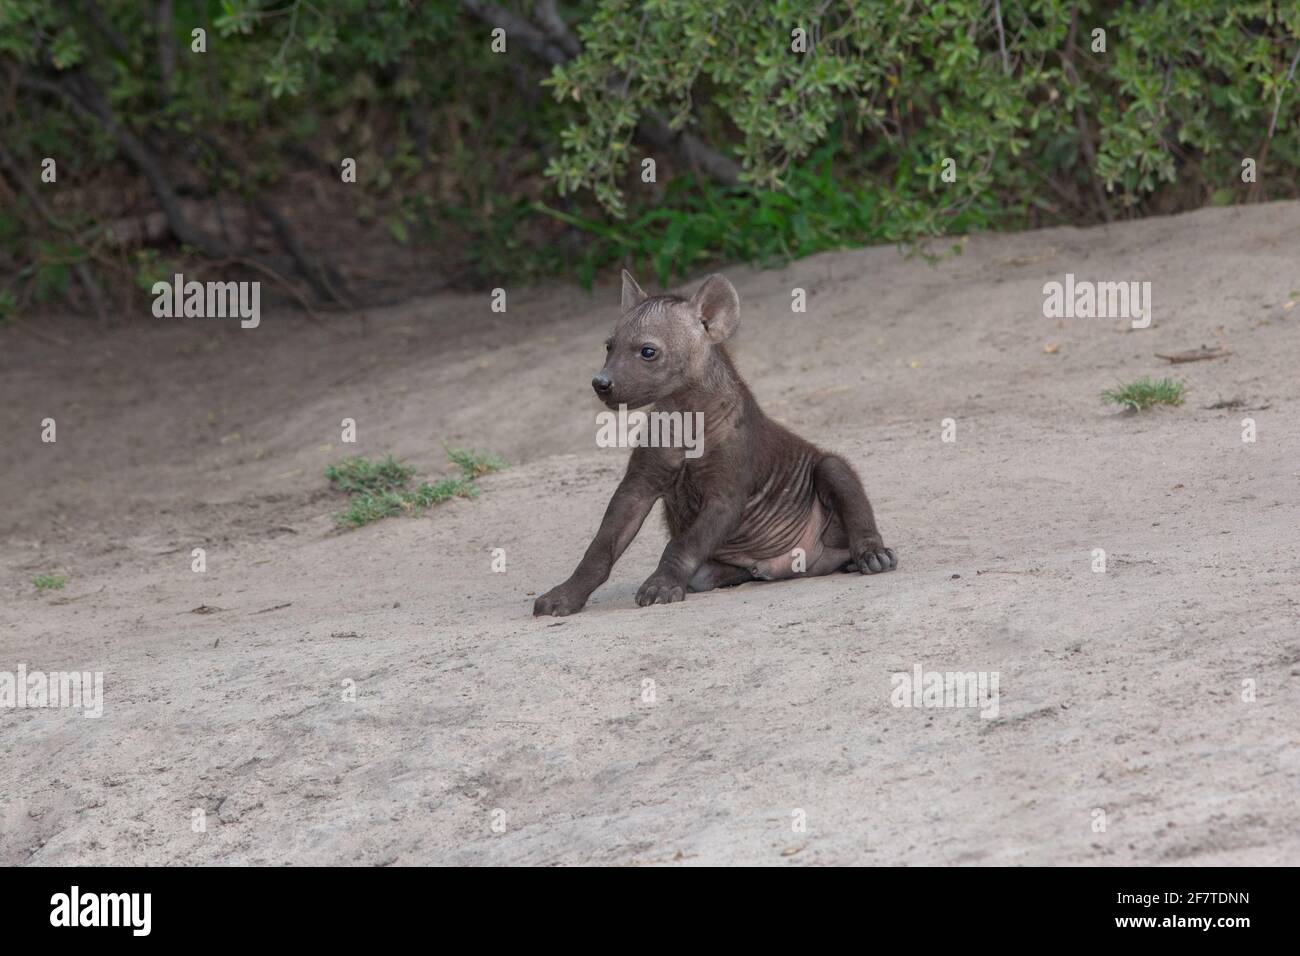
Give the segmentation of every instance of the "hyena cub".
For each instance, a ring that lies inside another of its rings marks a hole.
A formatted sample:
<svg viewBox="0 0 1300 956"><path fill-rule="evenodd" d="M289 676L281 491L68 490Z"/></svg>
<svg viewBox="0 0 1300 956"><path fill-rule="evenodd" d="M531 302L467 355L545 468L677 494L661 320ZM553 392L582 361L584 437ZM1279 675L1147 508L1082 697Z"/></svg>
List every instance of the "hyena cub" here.
<svg viewBox="0 0 1300 956"><path fill-rule="evenodd" d="M896 568L896 553L885 546L858 475L842 457L821 450L765 416L737 371L724 344L739 325L739 298L732 284L722 275L709 276L690 300L670 295L648 296L626 270L622 274L622 315L607 346L607 362L591 383L597 395L609 408L654 406L655 412L680 412L679 421L696 412L703 412L702 454L689 458L681 447L636 447L595 537L572 576L535 600L534 615L567 615L580 610L633 539L656 501L663 499L670 539L657 568L636 593L638 606L681 601L689 591L844 570L877 573Z"/></svg>

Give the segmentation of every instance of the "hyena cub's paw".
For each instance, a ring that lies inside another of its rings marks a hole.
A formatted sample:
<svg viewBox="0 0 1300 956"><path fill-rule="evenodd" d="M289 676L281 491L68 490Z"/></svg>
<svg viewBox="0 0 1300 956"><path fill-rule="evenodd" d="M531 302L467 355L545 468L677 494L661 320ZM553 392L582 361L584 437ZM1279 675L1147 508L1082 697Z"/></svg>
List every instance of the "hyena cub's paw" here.
<svg viewBox="0 0 1300 956"><path fill-rule="evenodd" d="M580 611L585 604L585 600L573 595L561 584L535 599L533 616L566 616Z"/></svg>
<svg viewBox="0 0 1300 956"><path fill-rule="evenodd" d="M672 603L685 600L686 586L659 574L655 574L645 581L638 591L636 599L638 605L643 606Z"/></svg>
<svg viewBox="0 0 1300 956"><path fill-rule="evenodd" d="M871 574L891 571L897 567L897 558L893 549L886 548L880 538L875 538L855 543L851 548L852 555L859 571L863 574Z"/></svg>

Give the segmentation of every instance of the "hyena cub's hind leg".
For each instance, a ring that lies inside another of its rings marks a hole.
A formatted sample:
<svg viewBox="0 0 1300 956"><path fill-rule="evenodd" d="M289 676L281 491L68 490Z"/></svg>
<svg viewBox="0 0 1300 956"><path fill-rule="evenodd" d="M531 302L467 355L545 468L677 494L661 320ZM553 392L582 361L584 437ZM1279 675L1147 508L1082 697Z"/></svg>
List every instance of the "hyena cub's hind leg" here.
<svg viewBox="0 0 1300 956"><path fill-rule="evenodd" d="M754 576L748 569L733 565L729 565L710 559L701 564L689 582L688 590L694 593L705 592L716 588L733 586L754 580Z"/></svg>
<svg viewBox="0 0 1300 956"><path fill-rule="evenodd" d="M872 509L857 473L842 457L828 453L819 460L814 472L814 481L817 494L835 515L846 540L843 544L850 551L850 558L843 570L859 570L862 574L890 571L898 565L894 550L886 548L876 525Z"/></svg>

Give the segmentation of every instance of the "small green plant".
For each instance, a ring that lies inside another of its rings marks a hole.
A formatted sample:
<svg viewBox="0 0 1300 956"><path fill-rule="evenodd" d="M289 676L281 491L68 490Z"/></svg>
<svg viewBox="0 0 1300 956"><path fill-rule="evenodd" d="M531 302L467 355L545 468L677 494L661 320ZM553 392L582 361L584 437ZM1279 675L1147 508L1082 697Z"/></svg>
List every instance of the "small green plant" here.
<svg viewBox="0 0 1300 956"><path fill-rule="evenodd" d="M358 456L353 456L327 468L326 475L336 489L351 493L376 493L404 488L414 474L414 469L398 462L390 455L381 460L371 460Z"/></svg>
<svg viewBox="0 0 1300 956"><path fill-rule="evenodd" d="M39 591L56 590L64 588L68 581L66 576L54 574L41 574L32 579L35 586Z"/></svg>
<svg viewBox="0 0 1300 956"><path fill-rule="evenodd" d="M505 467L505 463L500 458L462 449L446 448L448 458L462 470L459 476L441 478L433 483L425 482L412 490L408 487L415 470L399 462L390 455L381 460L370 460L355 455L326 469L326 476L336 489L349 493L352 497L347 509L335 517L339 527L357 528L389 516L416 513L455 497L474 498L480 493L474 479Z"/></svg>
<svg viewBox="0 0 1300 956"><path fill-rule="evenodd" d="M497 456L487 455L481 455L474 451L463 449L456 449L444 446L449 459L461 469L466 478L471 479L505 468L505 462Z"/></svg>
<svg viewBox="0 0 1300 956"><path fill-rule="evenodd" d="M1104 401L1122 406L1133 411L1142 411L1158 405L1179 406L1184 403L1185 383L1169 378L1157 380L1144 377L1133 382L1103 391L1102 396Z"/></svg>

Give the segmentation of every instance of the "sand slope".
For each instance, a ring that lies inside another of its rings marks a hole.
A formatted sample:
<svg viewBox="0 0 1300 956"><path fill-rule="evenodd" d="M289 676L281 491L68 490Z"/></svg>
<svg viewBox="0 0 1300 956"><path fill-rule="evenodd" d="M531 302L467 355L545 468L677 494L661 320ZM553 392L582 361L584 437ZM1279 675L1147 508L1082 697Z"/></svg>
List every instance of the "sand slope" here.
<svg viewBox="0 0 1300 956"><path fill-rule="evenodd" d="M768 413L859 464L899 571L745 586L642 610L632 600L664 542L654 518L582 615L533 620L532 597L567 577L593 532L628 453L596 448L591 378L616 311L614 277L592 297L567 287L509 290L509 312L491 314L487 296L443 296L318 326L293 316L268 314L255 332L219 322L150 320L108 337L60 325L66 347L0 329L0 668L103 670L107 703L99 721L61 710L0 710L0 863L939 863L1300 863L1300 307L1284 308L1300 282L1300 204L1277 203L1090 229L975 238L936 266L885 247L821 255L778 270L727 269L743 300L737 360ZM444 467L442 441L497 452L513 467L482 480L483 496L341 535L321 469L347 453L398 453L432 475ZM1153 282L1154 327L1132 332L1122 320L1044 319L1042 286L1064 277ZM1000 714L890 706L891 673L925 669L1000 673ZM1139 375L1173 373L1191 385L1186 407L1122 417L1100 404L1099 390ZM1230 357L1169 368L1152 353L1224 344ZM71 576L65 591L37 595L30 579L52 569ZM357 419L358 445L339 444L341 418ZM809 290L809 312L790 314L793 287ZM58 443L40 443L40 420L57 419ZM190 571L190 548L207 548L207 573ZM491 550L506 548L507 572L491 573ZM942 419L957 421L957 442L940 442ZM1256 420L1258 441L1242 443L1242 418ZM1109 555L1106 574L1091 571L1097 547Z"/></svg>

